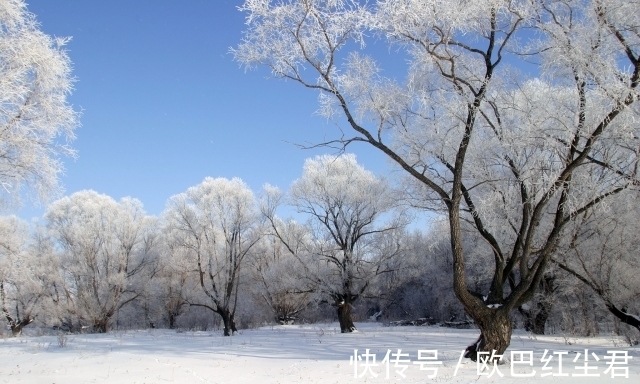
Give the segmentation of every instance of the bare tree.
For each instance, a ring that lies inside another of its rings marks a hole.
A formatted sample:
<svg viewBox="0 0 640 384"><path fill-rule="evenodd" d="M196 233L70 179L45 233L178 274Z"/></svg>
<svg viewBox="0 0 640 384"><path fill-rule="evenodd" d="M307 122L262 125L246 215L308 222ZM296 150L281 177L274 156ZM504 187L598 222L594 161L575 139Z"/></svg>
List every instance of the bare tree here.
<svg viewBox="0 0 640 384"><path fill-rule="evenodd" d="M640 8L634 0L548 0L529 2L514 0L470 1L435 1L381 0L371 4L345 0L311 0L291 1L246 0L241 10L247 13L247 29L242 43L232 51L238 61L247 65L267 65L277 77L288 79L320 92L321 112L328 116L343 116L352 134L320 145L337 145L340 149L352 142L367 142L393 160L407 175L415 205L441 211L448 218L453 266L453 285L456 296L481 329L480 338L467 350L467 356L476 360L478 351L499 356L509 346L512 330L509 313L530 299L537 289L566 225L610 196L637 185L637 170L640 63ZM468 287L462 225L466 220L489 246L484 260L493 266L484 292L474 292ZM367 36L386 37L398 60L408 63L404 82L383 74L380 63L389 60L388 53L365 46ZM528 72L520 72L514 66L524 64Z"/></svg>
<svg viewBox="0 0 640 384"><path fill-rule="evenodd" d="M373 279L380 274L392 272L392 260L401 254L401 244L392 241L392 247L382 247L382 238L402 229L406 223L402 217L392 215L395 204L390 187L386 181L377 177L359 165L352 153L336 157L327 155L309 159L305 163L302 177L292 184L289 195L290 202L299 212L309 217L307 226L311 239L302 252L288 240L274 217L276 204L263 211L272 225L273 233L297 259L309 288L322 293L336 307L342 333L351 332L356 329L351 314L352 306L367 290ZM383 221L386 215L392 216L387 222Z"/></svg>
<svg viewBox="0 0 640 384"><path fill-rule="evenodd" d="M39 200L46 200L53 193L58 191L58 176L63 168L59 156L64 155L75 156L75 152L59 137L64 136L68 141L74 138L73 130L78 124L78 115L65 100L72 89L71 63L63 47L69 39L51 37L41 32L34 15L27 11L25 2L21 0L5 0L0 3L0 104L0 208L18 202L25 186L30 186L34 193L33 197Z"/></svg>
<svg viewBox="0 0 640 384"><path fill-rule="evenodd" d="M62 305L66 305L66 310L71 314L89 323L95 332L107 332L111 319L119 309L136 299L144 290L144 286L154 274L156 269L154 219L145 214L139 201L131 198L125 198L118 202L107 196L91 191L80 191L56 201L49 206L45 216L50 233L59 248L61 275L55 286L56 301Z"/></svg>
<svg viewBox="0 0 640 384"><path fill-rule="evenodd" d="M190 298L189 305L205 307L221 316L224 326L224 336L230 336L236 331L235 314L243 269L248 259L249 253L261 237L258 212L253 193L240 179L235 178L231 180L220 178L215 179L207 177L201 184L190 188L185 192L172 197L164 214L165 225L170 237L168 241L176 248L185 252L174 253L172 257L185 257L192 266L206 302L202 302L196 298Z"/></svg>

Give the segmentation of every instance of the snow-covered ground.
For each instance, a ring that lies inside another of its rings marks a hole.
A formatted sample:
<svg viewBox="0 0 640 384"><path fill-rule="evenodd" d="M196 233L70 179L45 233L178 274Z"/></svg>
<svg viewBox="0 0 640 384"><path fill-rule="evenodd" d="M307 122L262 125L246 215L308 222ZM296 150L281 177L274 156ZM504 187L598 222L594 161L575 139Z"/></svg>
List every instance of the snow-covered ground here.
<svg viewBox="0 0 640 384"><path fill-rule="evenodd" d="M532 336L520 331L514 333L511 344L505 355L511 360L511 351L519 351L514 360L529 359L532 353L534 365L505 363L497 366L499 373L490 369L478 374L476 363L464 359L458 364L461 353L478 335L478 330L459 330L437 327L384 327L377 324L358 324L359 332L351 334L340 334L338 324L276 326L244 331L232 337L223 337L220 332L179 332L164 330L113 332L105 335L87 334L66 336L66 346L60 348L58 336L26 336L0 339L0 383L260 383L415 383L419 382L458 383L536 383L547 382L578 383L640 383L640 346L629 347L616 337L579 338L556 336ZM546 349L551 358L545 371L541 359ZM558 357L562 357L562 373L568 376L559 376ZM588 373L600 376L588 377L575 376L585 373L585 365ZM359 357L357 367L352 364L353 354ZM390 349L389 363L383 360ZM437 367L437 376L429 380L434 371ZM515 377L533 373L533 377Z"/></svg>

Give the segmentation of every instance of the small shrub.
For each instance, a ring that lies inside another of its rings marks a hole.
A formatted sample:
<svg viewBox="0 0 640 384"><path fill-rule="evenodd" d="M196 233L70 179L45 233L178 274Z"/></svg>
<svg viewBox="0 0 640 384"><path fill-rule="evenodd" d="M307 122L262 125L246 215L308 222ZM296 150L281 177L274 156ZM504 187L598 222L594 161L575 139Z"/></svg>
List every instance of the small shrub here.
<svg viewBox="0 0 640 384"><path fill-rule="evenodd" d="M57 338L59 347L62 348L66 347L68 342L68 337L66 333L61 333L63 332L59 333Z"/></svg>

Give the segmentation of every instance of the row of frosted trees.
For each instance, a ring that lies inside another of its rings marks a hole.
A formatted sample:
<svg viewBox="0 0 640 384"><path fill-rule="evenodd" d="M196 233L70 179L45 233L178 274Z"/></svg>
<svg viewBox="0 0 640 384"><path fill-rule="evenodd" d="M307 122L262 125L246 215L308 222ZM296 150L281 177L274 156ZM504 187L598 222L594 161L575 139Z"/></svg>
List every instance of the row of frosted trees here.
<svg viewBox="0 0 640 384"><path fill-rule="evenodd" d="M132 302L160 298L170 327L174 326L176 318L189 307L205 308L218 315L228 336L237 330L235 314L244 291L249 285L276 316L286 322L313 302L323 301L335 306L343 332L355 329L349 310L360 297L371 292L376 277L399 270L397 259L405 252L398 239L409 220L392 198L390 184L360 167L352 154L338 157L326 156L308 160L301 178L295 181L287 195L268 185L260 199L239 179L207 178L200 184L170 198L164 213L158 218L146 215L139 200L128 198L117 201L93 191L82 191L54 202L49 206L42 225L32 229L15 217L2 218L2 250L0 271L2 314L15 335L35 319L72 329L83 326L105 333L119 311ZM296 208L306 221L283 220L276 216L277 207L285 203Z"/></svg>
<svg viewBox="0 0 640 384"><path fill-rule="evenodd" d="M93 191L81 191L50 204L41 224L31 227L14 216L0 219L0 298L2 317L15 336L31 322L72 331L106 332L116 322L145 326L166 326L173 329L190 313L211 313L229 336L238 329L237 312L242 312L244 326L272 320L288 324L302 314L317 313L339 321L342 333L355 330L353 310L357 308L358 318L385 315L387 319L433 317L432 321L465 320L465 314L454 295L450 273L452 267L446 221L435 218L428 233L409 232L410 214L400 203L402 193L358 165L353 155L315 157L306 161L302 176L292 184L287 194L267 184L258 198L240 179L210 178L169 199L166 210L159 218L146 215L139 200L128 198L117 201ZM557 247L552 268L546 272L536 295L515 314L522 326L536 333L544 333L547 322L567 331L588 334L598 332L599 323L625 323L638 328L636 315L640 287L635 276L640 269L633 252L639 246L631 224L639 220L633 193L621 194L607 212L586 213L573 223ZM468 255L469 286L473 292L487 291L485 277L492 272L481 257L491 249L487 243L468 230L463 246ZM295 209L299 220L279 218L276 213L283 205ZM583 316L569 316L577 311Z"/></svg>

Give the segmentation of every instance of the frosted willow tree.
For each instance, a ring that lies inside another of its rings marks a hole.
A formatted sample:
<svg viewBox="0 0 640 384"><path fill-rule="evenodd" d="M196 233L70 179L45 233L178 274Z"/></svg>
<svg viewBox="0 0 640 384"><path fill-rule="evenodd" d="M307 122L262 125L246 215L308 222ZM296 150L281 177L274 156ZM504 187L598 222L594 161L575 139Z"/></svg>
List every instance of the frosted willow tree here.
<svg viewBox="0 0 640 384"><path fill-rule="evenodd" d="M28 224L13 215L8 217L0 217L0 316L6 321L14 337L19 335L24 327L32 323L38 314L44 294L44 276L49 271L44 270L36 252L30 248L30 237Z"/></svg>
<svg viewBox="0 0 640 384"><path fill-rule="evenodd" d="M56 201L50 205L45 215L47 226L59 252L60 277L55 283L56 301L71 315L90 324L95 332L107 332L112 318L118 310L140 296L156 268L154 219L145 214L140 201L130 198L125 198L117 202L110 197L91 191L80 191Z"/></svg>
<svg viewBox="0 0 640 384"><path fill-rule="evenodd" d="M277 233L269 230L258 244L251 261L252 266L251 270L252 288L253 293L260 301L264 302L274 315L275 320L283 324L293 324L298 314L308 307L314 300L314 292L305 284L304 276L300 276L300 272L298 256L305 254L310 245L311 237L309 232L305 226L292 220L286 221L279 220L272 215L268 217L277 229ZM267 186L271 193L270 198L279 197L279 191ZM266 200L263 208L268 208L269 204Z"/></svg>
<svg viewBox="0 0 640 384"><path fill-rule="evenodd" d="M261 237L259 222L259 213L253 193L239 178L229 179L208 177L200 184L190 188L185 192L171 197L164 215L165 224L168 235L168 241L176 252L171 256L186 258L199 283L203 299L196 297L189 297L189 305L207 308L222 318L225 336L230 336L236 331L235 316L242 273L252 249Z"/></svg>
<svg viewBox="0 0 640 384"><path fill-rule="evenodd" d="M65 100L72 88L71 63L63 48L67 39L53 38L41 32L33 14L27 11L24 0L5 0L0 3L0 206L18 203L25 186L29 186L35 192L33 197L43 201L58 189L58 176L63 168L59 156L76 154L59 138L74 139L73 130L78 125L77 114Z"/></svg>
<svg viewBox="0 0 640 384"><path fill-rule="evenodd" d="M467 350L467 356L476 360L478 351L500 355L509 346L512 330L508 314L533 296L565 226L585 210L594 209L612 195L635 185L638 144L638 84L640 80L640 4L633 0L542 0L436 1L382 0L371 2L340 0L247 0L240 9L248 14L243 42L233 51L236 60L248 66L267 65L277 77L288 79L320 92L321 113L344 117L352 135L325 144L369 143L393 160L407 174L417 204L441 211L448 219L455 295L480 327L480 338ZM472 292L467 284L461 222L468 221L490 246L485 262L493 265L484 292ZM394 55L364 46L368 37L386 38ZM381 66L396 57L399 65L406 63L406 77L394 72L385 76Z"/></svg>
<svg viewBox="0 0 640 384"><path fill-rule="evenodd" d="M193 273L193 267L185 255L186 250L175 243L171 241L170 233L165 233L161 232L161 249L159 252L159 269L149 288L149 296L158 302L163 316L166 320L170 329L175 329L180 315L187 311L189 305L188 300L190 293L199 288L197 282L197 278Z"/></svg>
<svg viewBox="0 0 640 384"><path fill-rule="evenodd" d="M553 261L557 266L579 281L582 289L585 284L606 307L608 311L620 321L640 330L640 283L637 278L640 267L637 251L640 247L637 228L640 212L637 205L638 193L634 191L628 191L617 196L610 204L606 212L586 211L571 224L569 234L560 243Z"/></svg>
<svg viewBox="0 0 640 384"><path fill-rule="evenodd" d="M302 281L307 281L307 287L318 292L336 308L342 334L356 330L350 313L354 304L365 293L376 276L392 272L395 265L392 261L402 254L402 247L396 242L391 242L392 246L382 246L387 236L399 233L405 223L402 217L393 215L393 210L396 206L389 184L358 164L354 155L347 154L336 157L327 155L306 160L302 176L293 183L289 192L289 201L298 211L309 218L307 224L309 241L300 240L300 235L291 236L291 230L279 224L274 215L278 197L271 197L271 203L263 211L272 225L273 233L299 262ZM277 196L277 191L271 190L271 196Z"/></svg>

